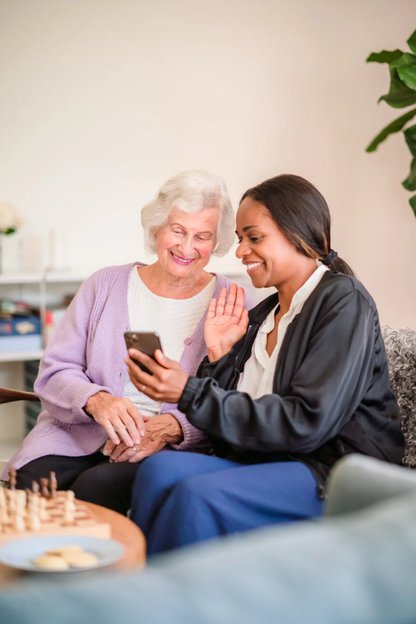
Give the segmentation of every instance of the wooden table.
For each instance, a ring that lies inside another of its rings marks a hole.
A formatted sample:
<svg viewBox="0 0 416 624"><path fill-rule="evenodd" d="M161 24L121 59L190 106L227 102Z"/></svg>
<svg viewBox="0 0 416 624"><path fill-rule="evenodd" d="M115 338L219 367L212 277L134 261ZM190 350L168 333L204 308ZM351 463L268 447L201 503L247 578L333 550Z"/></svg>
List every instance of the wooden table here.
<svg viewBox="0 0 416 624"><path fill-rule="evenodd" d="M125 550L124 556L117 562L102 569L105 570L125 570L138 569L145 565L146 553L146 543L142 532L133 522L126 517L114 511L98 505L82 501L82 505L88 507L89 511L98 521L108 523L111 528L111 538L119 542L124 546ZM38 576L38 574L18 570L4 565L0 563L0 585L4 585L10 582L14 582L20 578L26 578Z"/></svg>

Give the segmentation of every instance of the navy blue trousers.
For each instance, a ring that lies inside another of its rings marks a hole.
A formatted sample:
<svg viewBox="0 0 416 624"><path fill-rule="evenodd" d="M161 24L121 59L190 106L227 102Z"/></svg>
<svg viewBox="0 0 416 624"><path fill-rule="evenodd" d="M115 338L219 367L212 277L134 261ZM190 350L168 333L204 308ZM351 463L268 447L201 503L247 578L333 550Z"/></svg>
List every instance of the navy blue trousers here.
<svg viewBox="0 0 416 624"><path fill-rule="evenodd" d="M318 496L316 480L308 467L298 462L277 462L257 464L243 464L226 459L196 453L173 451L162 451L144 460L138 468L132 494L131 518L142 530L146 538L149 555L232 533L240 532L278 523L288 523L322 515L323 502Z"/></svg>

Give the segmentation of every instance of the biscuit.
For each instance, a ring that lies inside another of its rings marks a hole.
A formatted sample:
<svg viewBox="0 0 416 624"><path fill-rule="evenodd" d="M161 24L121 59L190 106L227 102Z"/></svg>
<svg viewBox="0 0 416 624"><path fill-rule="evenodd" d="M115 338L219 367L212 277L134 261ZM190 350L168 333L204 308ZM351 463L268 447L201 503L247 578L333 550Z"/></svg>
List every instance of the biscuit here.
<svg viewBox="0 0 416 624"><path fill-rule="evenodd" d="M52 570L50 571L61 570L65 570L69 568L69 563L62 558L61 556L48 554L43 554L36 558L33 562L38 568Z"/></svg>
<svg viewBox="0 0 416 624"><path fill-rule="evenodd" d="M68 553L80 552L84 552L82 547L78 545L72 544L67 544L69 545L65 545L46 551L47 556L48 555L55 555L63 557Z"/></svg>
<svg viewBox="0 0 416 624"><path fill-rule="evenodd" d="M78 552L66 552L63 556L64 561L72 567L77 567L82 568L86 567L95 566L98 562L98 558L94 554L84 551L80 551Z"/></svg>

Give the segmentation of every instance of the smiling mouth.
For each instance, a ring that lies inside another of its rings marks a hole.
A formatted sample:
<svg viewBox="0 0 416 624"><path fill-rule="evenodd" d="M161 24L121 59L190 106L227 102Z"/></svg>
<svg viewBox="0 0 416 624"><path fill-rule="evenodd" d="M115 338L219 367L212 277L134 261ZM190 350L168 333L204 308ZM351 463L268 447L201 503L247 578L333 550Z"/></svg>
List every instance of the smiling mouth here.
<svg viewBox="0 0 416 624"><path fill-rule="evenodd" d="M264 263L260 262L254 262L250 263L246 263L245 266L248 273L250 273L255 271Z"/></svg>
<svg viewBox="0 0 416 624"><path fill-rule="evenodd" d="M177 255L171 252L171 254L175 262L183 266L187 266L194 262L195 260L195 258L185 258Z"/></svg>

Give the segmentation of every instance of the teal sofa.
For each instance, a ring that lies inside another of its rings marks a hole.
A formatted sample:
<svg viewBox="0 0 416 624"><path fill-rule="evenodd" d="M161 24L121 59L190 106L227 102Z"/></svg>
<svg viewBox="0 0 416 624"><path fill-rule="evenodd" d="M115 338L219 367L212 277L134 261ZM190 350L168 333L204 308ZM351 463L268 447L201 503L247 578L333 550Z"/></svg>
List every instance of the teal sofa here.
<svg viewBox="0 0 416 624"><path fill-rule="evenodd" d="M410 468L392 466L362 456L351 456L338 463L329 477L327 517L315 521L260 530L243 535L226 537L205 545L191 547L152 559L145 571L129 573L83 573L50 578L41 575L0 591L0 621L5 624L92 624L136 623L157 624L265 623L298 624L408 624L416 621L416 473Z"/></svg>

